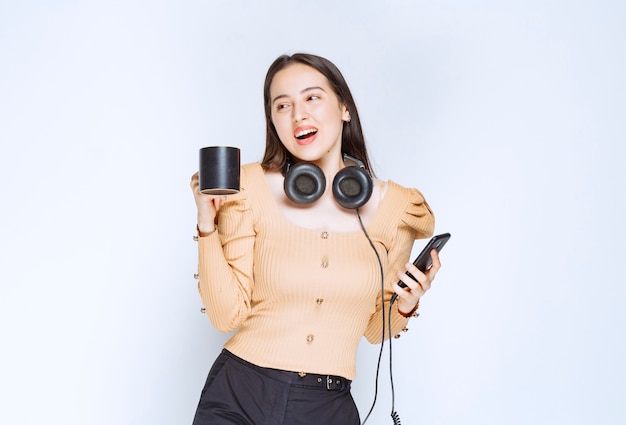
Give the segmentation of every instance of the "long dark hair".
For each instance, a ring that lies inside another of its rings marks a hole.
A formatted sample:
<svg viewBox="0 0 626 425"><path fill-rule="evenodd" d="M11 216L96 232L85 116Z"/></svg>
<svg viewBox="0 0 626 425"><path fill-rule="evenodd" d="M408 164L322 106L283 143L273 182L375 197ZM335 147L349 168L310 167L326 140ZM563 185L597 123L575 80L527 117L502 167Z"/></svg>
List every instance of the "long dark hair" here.
<svg viewBox="0 0 626 425"><path fill-rule="evenodd" d="M346 81L337 67L330 61L322 57L304 53L290 55L283 55L279 57L271 64L266 75L264 86L264 104L266 123L266 146L264 156L261 164L265 170L285 170L287 163L293 160L291 155L281 142L271 119L271 109L270 86L276 73L292 64L302 64L312 67L326 77L340 101L346 105L350 115L350 121L343 124L342 139L342 152L360 160L372 176L374 175L368 155L361 124L356 105Z"/></svg>

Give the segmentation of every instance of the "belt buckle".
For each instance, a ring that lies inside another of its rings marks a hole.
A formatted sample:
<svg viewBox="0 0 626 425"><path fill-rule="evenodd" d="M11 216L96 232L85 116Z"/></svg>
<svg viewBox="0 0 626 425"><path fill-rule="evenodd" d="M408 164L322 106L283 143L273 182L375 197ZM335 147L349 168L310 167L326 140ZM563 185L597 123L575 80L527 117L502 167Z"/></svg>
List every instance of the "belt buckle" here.
<svg viewBox="0 0 626 425"><path fill-rule="evenodd" d="M326 384L327 390L334 390L335 388L333 378L330 376L326 376Z"/></svg>

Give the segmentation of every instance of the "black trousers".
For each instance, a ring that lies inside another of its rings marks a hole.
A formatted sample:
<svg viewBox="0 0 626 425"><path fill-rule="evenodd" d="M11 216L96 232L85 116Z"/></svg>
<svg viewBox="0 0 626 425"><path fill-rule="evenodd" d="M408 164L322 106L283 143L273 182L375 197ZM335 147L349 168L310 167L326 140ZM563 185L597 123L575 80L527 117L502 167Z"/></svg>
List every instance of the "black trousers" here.
<svg viewBox="0 0 626 425"><path fill-rule="evenodd" d="M311 374L304 375L293 372L258 367L234 355L224 349L211 367L192 425L360 425L359 414L350 391L351 381L341 377Z"/></svg>

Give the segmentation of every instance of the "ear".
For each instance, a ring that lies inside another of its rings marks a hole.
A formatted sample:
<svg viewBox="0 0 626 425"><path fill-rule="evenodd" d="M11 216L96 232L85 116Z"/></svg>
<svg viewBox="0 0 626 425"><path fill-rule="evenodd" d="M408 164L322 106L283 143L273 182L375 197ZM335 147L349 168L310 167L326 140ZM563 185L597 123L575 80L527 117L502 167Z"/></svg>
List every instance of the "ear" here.
<svg viewBox="0 0 626 425"><path fill-rule="evenodd" d="M342 107L342 120L345 122L350 122L351 118L350 113L346 105L344 104Z"/></svg>

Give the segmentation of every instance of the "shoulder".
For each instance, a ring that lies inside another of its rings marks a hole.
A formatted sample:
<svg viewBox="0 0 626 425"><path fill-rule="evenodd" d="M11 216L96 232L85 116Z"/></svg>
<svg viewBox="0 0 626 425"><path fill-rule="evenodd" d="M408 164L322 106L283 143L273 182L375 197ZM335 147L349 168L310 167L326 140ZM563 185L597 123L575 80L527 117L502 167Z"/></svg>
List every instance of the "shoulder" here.
<svg viewBox="0 0 626 425"><path fill-rule="evenodd" d="M256 178L264 173L262 166L259 162L251 162L241 166L241 178Z"/></svg>
<svg viewBox="0 0 626 425"><path fill-rule="evenodd" d="M241 172L240 177L240 192L228 196L227 202L231 201L244 203L247 210L248 208L260 211L270 205L272 200L264 170L259 162L244 163L240 168Z"/></svg>
<svg viewBox="0 0 626 425"><path fill-rule="evenodd" d="M260 163L256 162L251 162L241 166L241 172L240 183L242 191L256 191L260 193L264 193L263 186L265 184L265 173Z"/></svg>
<svg viewBox="0 0 626 425"><path fill-rule="evenodd" d="M389 179L385 184L385 189L384 196L385 200L387 197L395 203L417 204L421 204L426 202L424 196L418 189L410 187L406 187L399 184Z"/></svg>
<svg viewBox="0 0 626 425"><path fill-rule="evenodd" d="M386 205L385 211L389 214L397 214L396 217L399 218L401 225L414 229L417 233L417 237L427 237L432 234L434 227L434 215L424 196L418 189L414 188L405 187L390 180L387 183L383 201Z"/></svg>

